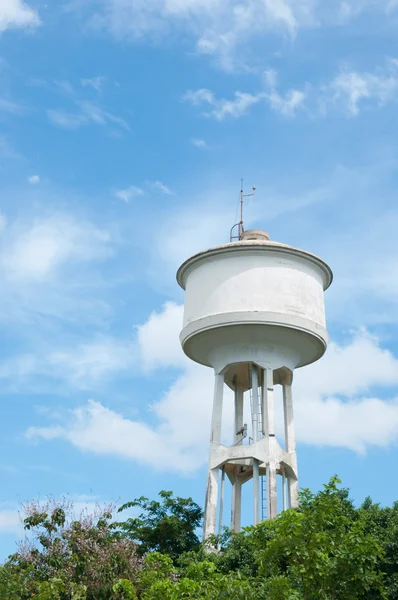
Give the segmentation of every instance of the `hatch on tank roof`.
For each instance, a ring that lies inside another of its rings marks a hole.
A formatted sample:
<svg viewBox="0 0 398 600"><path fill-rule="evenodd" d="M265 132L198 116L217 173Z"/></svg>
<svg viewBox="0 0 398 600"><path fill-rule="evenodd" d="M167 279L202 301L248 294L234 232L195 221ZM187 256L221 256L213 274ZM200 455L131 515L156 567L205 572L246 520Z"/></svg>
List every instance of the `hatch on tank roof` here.
<svg viewBox="0 0 398 600"><path fill-rule="evenodd" d="M268 233L264 231L256 229L252 229L252 230L243 231L240 240L242 241L259 240L264 241L268 241L270 238Z"/></svg>

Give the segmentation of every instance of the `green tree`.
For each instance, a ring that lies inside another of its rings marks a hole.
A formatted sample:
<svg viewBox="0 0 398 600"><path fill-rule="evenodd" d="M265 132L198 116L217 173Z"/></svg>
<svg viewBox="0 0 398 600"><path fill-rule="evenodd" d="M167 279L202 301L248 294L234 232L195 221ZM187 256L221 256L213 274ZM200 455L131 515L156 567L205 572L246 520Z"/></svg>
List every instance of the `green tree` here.
<svg viewBox="0 0 398 600"><path fill-rule="evenodd" d="M44 506L32 503L26 507L27 515L23 523L28 535L18 550L0 570L0 599L13 600L17 598L21 600L34 597L40 600L106 600L112 599L113 587L121 579L130 580L134 586L142 567L142 558L136 553L136 544L125 538L118 537L111 528L112 515L110 510L100 511L95 515L81 514L79 520L74 517L73 505L68 502L58 503L50 502Z"/></svg>
<svg viewBox="0 0 398 600"><path fill-rule="evenodd" d="M154 551L169 555L175 559L183 553L200 549L200 541L196 532L201 525L204 511L190 498L185 499L173 496L172 492L161 491L159 495L162 501L152 501L145 497L141 497L120 507L119 513L129 509L141 509L139 516L129 518L124 522L114 524L128 539L138 544L138 550L141 555Z"/></svg>
<svg viewBox="0 0 398 600"><path fill-rule="evenodd" d="M398 503L391 508L382 508L368 499L358 510L350 500L348 490L340 489L338 478L334 478L316 495L305 489L301 494L300 509L287 511L271 522L265 521L238 534L225 530L222 536L212 540L213 545L222 547L220 552L209 552L209 545L199 543L196 530L202 520L202 510L190 499L174 498L171 492L160 492L161 500L152 502L143 497L121 508L141 508L141 515L114 525L110 509L95 516L82 515L79 519L72 518L68 504L29 505L25 525L29 538L0 569L0 600L26 600L33 597L39 600L383 600L397 600L398 566Z"/></svg>
<svg viewBox="0 0 398 600"><path fill-rule="evenodd" d="M382 547L384 551L384 555L381 564L381 569L386 575L386 592L389 600L398 600L398 502L395 502L392 507L382 507L378 504L373 503L371 499L367 498L361 507L359 513L366 523L366 531L373 536Z"/></svg>
<svg viewBox="0 0 398 600"><path fill-rule="evenodd" d="M366 531L366 522L350 503L338 487L339 479L333 478L316 496L306 489L300 495L300 511L288 510L271 522L265 522L253 531L256 549L256 559L260 566L260 572L264 577L283 576L288 578L292 588L301 593L303 600L358 600L370 597L374 600L385 598L383 578L380 567L384 552L375 537Z"/></svg>

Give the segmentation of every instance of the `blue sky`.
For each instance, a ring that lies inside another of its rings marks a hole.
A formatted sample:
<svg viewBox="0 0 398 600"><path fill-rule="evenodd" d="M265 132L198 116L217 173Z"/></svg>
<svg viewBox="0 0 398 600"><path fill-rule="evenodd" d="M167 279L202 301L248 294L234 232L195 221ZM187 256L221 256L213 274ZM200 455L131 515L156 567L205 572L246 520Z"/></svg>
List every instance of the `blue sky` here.
<svg viewBox="0 0 398 600"><path fill-rule="evenodd" d="M357 503L369 495L383 504L398 500L398 487L393 475L398 456L398 332L396 310L398 299L397 123L398 77L398 1L388 0L80 0L47 3L2 0L0 8L0 390L2 405L0 424L0 550L3 557L13 551L18 531L18 505L25 500L68 494L80 504L127 500L168 488L203 503L213 379L210 371L188 363L178 345L183 296L175 281L175 269L191 253L225 241L234 222L241 176L259 191L246 205L246 226L267 229L272 239L308 249L326 259L335 272L335 281L325 296L331 343L321 362L295 374L295 404L301 486L316 488L338 472Z"/></svg>

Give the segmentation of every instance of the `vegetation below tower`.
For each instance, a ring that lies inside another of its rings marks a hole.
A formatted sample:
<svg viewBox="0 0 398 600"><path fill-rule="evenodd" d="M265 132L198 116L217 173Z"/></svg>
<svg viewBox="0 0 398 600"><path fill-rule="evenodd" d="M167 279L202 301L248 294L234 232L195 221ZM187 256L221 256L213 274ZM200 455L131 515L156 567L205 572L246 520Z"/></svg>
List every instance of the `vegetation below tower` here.
<svg viewBox="0 0 398 600"><path fill-rule="evenodd" d="M171 492L161 492L159 502L141 498L123 506L119 511L131 510L134 515L121 522L114 520L111 509L94 516L82 514L78 520L73 517L73 507L68 503L49 503L44 507L34 503L24 506L26 539L19 544L18 550L0 569L0 600L107 600L118 599L163 600L197 599L210 600L398 600L398 502L391 508L383 508L367 499L359 509L354 506L346 489L342 489L337 478L333 479L316 495L305 489L300 496L300 509L286 511L272 521L265 521L238 534L225 530L221 537L208 540L207 545L201 544L197 535L202 519L202 509L190 499L175 498Z"/></svg>

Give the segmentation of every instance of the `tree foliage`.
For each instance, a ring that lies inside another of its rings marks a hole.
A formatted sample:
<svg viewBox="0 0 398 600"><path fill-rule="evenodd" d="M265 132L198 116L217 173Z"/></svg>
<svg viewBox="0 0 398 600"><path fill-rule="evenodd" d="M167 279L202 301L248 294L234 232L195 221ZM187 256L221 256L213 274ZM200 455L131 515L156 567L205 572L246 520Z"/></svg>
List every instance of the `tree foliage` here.
<svg viewBox="0 0 398 600"><path fill-rule="evenodd" d="M398 502L395 502L392 507L382 507L378 504L374 504L368 497L359 510L359 513L366 523L366 531L383 547L384 553L381 563L381 570L385 573L386 589L387 596L389 600L398 600Z"/></svg>
<svg viewBox="0 0 398 600"><path fill-rule="evenodd" d="M110 510L98 510L94 516L83 512L76 520L73 513L73 506L67 502L60 503L50 502L43 506L31 502L25 509L27 514L24 522L25 530L30 534L19 546L19 551L12 555L0 571L0 599L9 600L31 598L42 600L64 598L76 600L109 600L112 596L112 587L120 579L125 578L134 582L141 568L142 558L136 553L136 545L126 538L115 536L110 526L112 515Z"/></svg>
<svg viewBox="0 0 398 600"><path fill-rule="evenodd" d="M382 547L373 536L366 531L366 523L360 513L356 514L352 506L340 492L337 486L338 481L335 477L316 495L305 489L301 494L300 511L288 511L279 518L263 524L255 533L256 559L260 566L260 574L267 576L277 575L287 577L304 600L356 600L370 594L374 600L385 598L383 578L379 567L383 557ZM271 539L264 545L261 533L262 528L271 531Z"/></svg>
<svg viewBox="0 0 398 600"><path fill-rule="evenodd" d="M118 511L120 513L128 509L141 509L140 516L129 518L124 522L116 524L127 538L138 544L138 552L143 555L151 551L159 552L170 555L174 559L183 553L192 550L197 550L200 546L200 541L196 532L201 525L204 511L190 498L186 499L173 496L172 492L162 490L159 494L161 501L152 501L144 497L139 498L120 507Z"/></svg>
<svg viewBox="0 0 398 600"><path fill-rule="evenodd" d="M160 502L140 498L121 507L120 511L140 509L139 515L118 523L112 520L112 507L93 516L84 514L75 519L69 503L29 504L24 522L28 537L0 569L0 600L147 600L398 600L398 503L391 508L383 508L367 499L361 507L355 508L346 489L340 489L338 478L333 478L317 495L305 489L301 492L300 509L286 511L270 522L265 521L238 534L225 530L220 538L215 537L204 545L199 543L196 531L202 520L202 510L190 499L175 498L170 492L160 492ZM214 547L221 547L221 551L215 552Z"/></svg>

